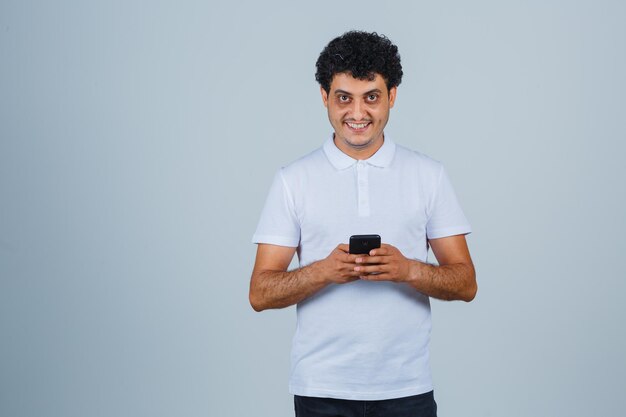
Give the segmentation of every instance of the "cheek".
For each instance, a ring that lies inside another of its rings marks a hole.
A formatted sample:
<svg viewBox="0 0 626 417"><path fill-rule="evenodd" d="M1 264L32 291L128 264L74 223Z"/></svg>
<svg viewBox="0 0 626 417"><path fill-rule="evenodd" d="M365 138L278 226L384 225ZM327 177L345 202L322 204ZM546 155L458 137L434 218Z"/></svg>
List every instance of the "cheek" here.
<svg viewBox="0 0 626 417"><path fill-rule="evenodd" d="M383 121L387 119L389 113L386 111L379 109L377 111L373 112L374 117L379 120Z"/></svg>
<svg viewBox="0 0 626 417"><path fill-rule="evenodd" d="M331 116L334 120L341 121L345 116L345 110L340 109L336 109L332 112Z"/></svg>

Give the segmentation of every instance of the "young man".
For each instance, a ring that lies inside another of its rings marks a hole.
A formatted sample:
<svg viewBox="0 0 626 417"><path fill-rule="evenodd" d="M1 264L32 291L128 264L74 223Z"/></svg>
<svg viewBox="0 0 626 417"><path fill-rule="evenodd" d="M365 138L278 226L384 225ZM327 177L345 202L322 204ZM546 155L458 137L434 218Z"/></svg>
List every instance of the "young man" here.
<svg viewBox="0 0 626 417"><path fill-rule="evenodd" d="M464 235L471 231L442 165L433 159L395 144L384 132L403 75L397 48L386 37L371 33L352 31L332 40L319 56L316 77L334 134L320 148L278 171L272 185L253 240L258 246L250 287L250 303L256 311L297 305L297 330L293 341L290 391L294 396L296 416L421 416L436 416L436 411L429 365L430 309L429 298L471 301L477 290L474 269ZM352 234L379 234L384 244L365 255L350 254L346 243ZM426 263L429 245L439 263L439 267ZM297 251L301 267L291 271L286 270Z"/></svg>

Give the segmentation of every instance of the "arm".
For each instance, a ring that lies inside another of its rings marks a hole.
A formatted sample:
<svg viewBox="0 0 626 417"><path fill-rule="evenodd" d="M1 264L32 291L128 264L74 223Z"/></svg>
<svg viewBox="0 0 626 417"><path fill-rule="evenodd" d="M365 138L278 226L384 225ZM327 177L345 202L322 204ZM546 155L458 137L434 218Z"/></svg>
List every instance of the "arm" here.
<svg viewBox="0 0 626 417"><path fill-rule="evenodd" d="M446 300L461 300L469 302L475 297L477 290L475 272L464 235L457 235L428 241L439 263L439 267L410 259L405 258L398 249L390 245L382 245L380 249L375 249L367 256L356 259L356 264L362 264L354 269L362 274L361 278L371 280L388 280L407 283L420 292L431 297ZM378 274L371 275L372 271Z"/></svg>
<svg viewBox="0 0 626 417"><path fill-rule="evenodd" d="M477 292L477 286L475 270L464 235L458 235L443 238L430 240L429 243L440 266L431 265L417 261L413 261L414 270L412 271L410 283L416 289L427 294L432 297L445 300L462 300L468 302L473 300Z"/></svg>
<svg viewBox="0 0 626 417"><path fill-rule="evenodd" d="M312 295L329 284L350 282L358 279L359 273L354 271L354 261L357 255L348 255L348 245L342 244L336 247L327 258L298 269L291 271L286 271L297 248L265 244L258 244L256 259L251 279L249 296L250 304L256 312L272 308L283 308L297 303Z"/></svg>

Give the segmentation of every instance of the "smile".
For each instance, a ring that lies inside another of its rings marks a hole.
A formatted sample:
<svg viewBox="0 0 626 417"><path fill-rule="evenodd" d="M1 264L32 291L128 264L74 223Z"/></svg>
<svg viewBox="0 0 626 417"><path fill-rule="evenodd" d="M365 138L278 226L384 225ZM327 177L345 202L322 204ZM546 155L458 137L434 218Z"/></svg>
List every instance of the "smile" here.
<svg viewBox="0 0 626 417"><path fill-rule="evenodd" d="M356 129L358 130L366 128L370 123L371 122L357 123L346 122L347 125L352 129Z"/></svg>

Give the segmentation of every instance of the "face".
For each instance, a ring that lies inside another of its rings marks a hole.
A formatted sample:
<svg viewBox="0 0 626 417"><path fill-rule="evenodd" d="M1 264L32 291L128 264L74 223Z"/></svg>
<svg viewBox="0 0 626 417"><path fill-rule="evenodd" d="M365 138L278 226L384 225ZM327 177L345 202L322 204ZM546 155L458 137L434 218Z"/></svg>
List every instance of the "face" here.
<svg viewBox="0 0 626 417"><path fill-rule="evenodd" d="M340 73L333 77L329 94L322 87L321 92L324 105L327 109L330 122L334 129L334 137L336 146L345 153L356 159L365 159L374 154L383 144L383 130L388 121L390 109L394 106L397 88L393 87L388 91L383 77L378 74L372 81L356 79L350 73Z"/></svg>

